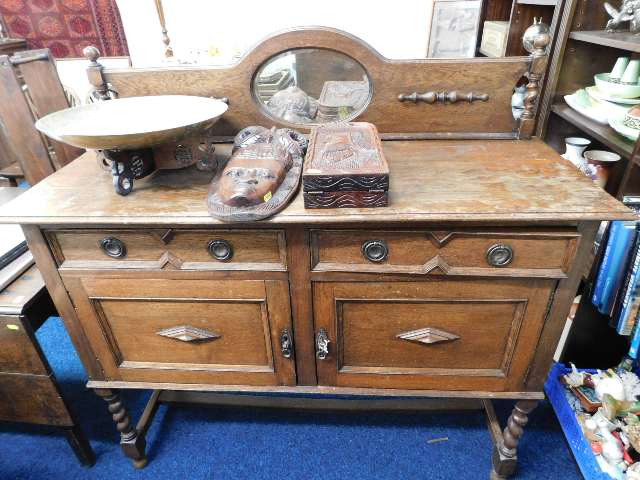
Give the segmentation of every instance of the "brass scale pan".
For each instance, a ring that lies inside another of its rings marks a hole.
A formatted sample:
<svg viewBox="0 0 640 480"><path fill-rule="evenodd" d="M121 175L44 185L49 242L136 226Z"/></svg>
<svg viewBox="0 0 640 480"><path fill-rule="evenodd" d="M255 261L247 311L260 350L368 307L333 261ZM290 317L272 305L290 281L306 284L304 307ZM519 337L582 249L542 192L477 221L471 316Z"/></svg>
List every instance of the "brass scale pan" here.
<svg viewBox="0 0 640 480"><path fill-rule="evenodd" d="M156 168L177 168L187 166L193 163L179 164L159 158L154 161L151 147L179 142L186 138L202 136L227 110L227 104L217 99L195 96L173 95L130 97L93 103L55 112L38 120L35 125L38 130L55 140L86 149L102 150L111 162L116 192L125 196L133 190L133 179L145 177Z"/></svg>
<svg viewBox="0 0 640 480"><path fill-rule="evenodd" d="M187 135L200 134L215 123L225 112L228 107L223 101L205 97L176 95L130 97L93 103L63 110L49 114L36 122L36 128L46 135L54 139L80 148L106 150L130 150L150 147L180 140Z"/></svg>

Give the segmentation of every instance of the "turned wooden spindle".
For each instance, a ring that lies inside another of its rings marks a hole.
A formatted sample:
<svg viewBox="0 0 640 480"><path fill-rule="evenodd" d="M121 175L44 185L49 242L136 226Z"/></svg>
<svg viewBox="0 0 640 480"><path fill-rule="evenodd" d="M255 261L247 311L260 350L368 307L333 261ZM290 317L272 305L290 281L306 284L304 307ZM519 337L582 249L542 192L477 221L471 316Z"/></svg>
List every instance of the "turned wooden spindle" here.
<svg viewBox="0 0 640 480"><path fill-rule="evenodd" d="M520 118L519 138L530 138L533 132L538 101L540 93L540 83L547 67L548 59L547 48L551 40L550 32L546 31L541 31L536 34L531 43L530 67L527 74L528 82L526 86L526 93L524 99L524 110ZM540 25L535 23L531 28Z"/></svg>
<svg viewBox="0 0 640 480"><path fill-rule="evenodd" d="M401 102L410 101L414 103L423 102L429 104L439 103L444 104L463 102L473 103L475 101L487 102L489 98L488 94L480 94L472 92L467 93L463 93L455 91L446 91L438 92L430 91L422 93L414 92L410 94L400 94L397 99Z"/></svg>
<svg viewBox="0 0 640 480"><path fill-rule="evenodd" d="M173 51L170 45L170 39L168 35L168 31L166 27L165 17L162 2L161 0L155 0L156 9L157 11L161 27L162 36L162 40L165 46L165 56L168 58L173 56Z"/></svg>
<svg viewBox="0 0 640 480"><path fill-rule="evenodd" d="M501 441L495 446L493 457L493 470L492 478L497 479L505 478L511 475L515 472L517 465L517 447L524 433L524 428L528 421L528 416L534 409L538 402L534 400L524 400L517 402L507 422L507 424L503 432Z"/></svg>
<svg viewBox="0 0 640 480"><path fill-rule="evenodd" d="M108 389L95 389L95 393L103 399L108 405L108 410L116 424L116 429L120 433L121 439L120 444L125 455L131 459L135 468L140 469L145 467L148 461L145 452L146 442L144 436L140 435L136 428L132 424L130 416L120 396L112 390Z"/></svg>
<svg viewBox="0 0 640 480"><path fill-rule="evenodd" d="M89 60L89 64L87 67L87 74L88 80L92 88L90 94L91 100L96 101L108 100L114 98L116 98L117 94L113 88L105 82L102 74L103 70L103 66L98 61L100 54L100 52L96 46L88 46L83 49L83 55Z"/></svg>

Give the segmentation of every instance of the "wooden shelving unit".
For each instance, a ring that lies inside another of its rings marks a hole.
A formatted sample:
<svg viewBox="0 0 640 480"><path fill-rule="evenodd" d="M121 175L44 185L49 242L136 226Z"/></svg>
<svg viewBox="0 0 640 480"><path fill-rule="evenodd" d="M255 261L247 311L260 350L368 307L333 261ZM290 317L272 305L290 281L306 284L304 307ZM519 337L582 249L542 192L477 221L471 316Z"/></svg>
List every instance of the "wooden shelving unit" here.
<svg viewBox="0 0 640 480"><path fill-rule="evenodd" d="M601 146L616 152L623 157L623 163L617 166L606 187L607 192L620 198L626 194L627 184L632 177L629 173L634 144L607 125L602 125L593 121L568 107L563 97L585 87L594 85L594 74L609 72L618 57L640 54L640 37L629 32L605 32L604 28L609 18L604 8L605 0L566 0L547 74L545 88L539 107L539 116L536 134L562 153L564 149L564 138L568 136L585 136L595 142L593 148Z"/></svg>
<svg viewBox="0 0 640 480"><path fill-rule="evenodd" d="M631 52L640 53L640 37L629 32L608 32L600 30L601 31L573 31L569 33L569 38L574 40L625 50Z"/></svg>
<svg viewBox="0 0 640 480"><path fill-rule="evenodd" d="M565 104L556 104L551 107L551 111L574 126L587 133L613 151L617 153L626 159L630 159L634 147L634 143L626 139L618 134L607 125L602 125L580 114Z"/></svg>
<svg viewBox="0 0 640 480"><path fill-rule="evenodd" d="M558 27L564 0L482 0L476 48L476 56L487 56L478 49L480 49L484 24L485 21L503 21L508 22L508 38L505 56L523 56L528 54L522 46L522 37L526 29L533 24L533 18L541 18L550 27L553 38Z"/></svg>
<svg viewBox="0 0 640 480"><path fill-rule="evenodd" d="M605 0L566 0L550 58L550 63L538 111L539 116L536 133L560 153L565 151L565 137L576 136L589 138L592 142L589 148L611 150L622 156L621 161L617 162L605 187L610 194L619 198L640 193L640 168L638 150L639 142L631 142L606 125L595 122L570 108L564 101L564 96L594 84L594 75L610 71L619 56L637 56L640 52L640 38L627 32L605 33L604 28L609 18L604 8ZM595 252L593 266L583 280L581 301L572 325L561 360L575 362L578 367L591 368L615 365L628 350L627 337L619 336L614 329L608 326L608 317L597 312L591 301L591 287L602 252L602 245Z"/></svg>
<svg viewBox="0 0 640 480"><path fill-rule="evenodd" d="M516 3L523 5L537 5L554 6L558 3L556 0L516 0Z"/></svg>

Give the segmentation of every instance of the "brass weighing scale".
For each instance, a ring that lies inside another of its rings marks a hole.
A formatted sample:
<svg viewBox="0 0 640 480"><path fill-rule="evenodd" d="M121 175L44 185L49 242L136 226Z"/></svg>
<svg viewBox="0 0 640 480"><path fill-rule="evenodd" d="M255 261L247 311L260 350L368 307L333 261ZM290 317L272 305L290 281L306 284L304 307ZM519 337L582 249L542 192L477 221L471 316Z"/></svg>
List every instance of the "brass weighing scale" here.
<svg viewBox="0 0 640 480"><path fill-rule="evenodd" d="M110 165L116 192L121 195L128 195L133 189L134 180L142 178L159 169L178 169L193 165L202 170L214 170L217 166L214 155L215 147L206 133L225 112L228 107L223 101L206 97L175 95L159 95L107 100L63 110L47 115L36 122L36 128L51 138L80 148L98 150L103 164Z"/></svg>

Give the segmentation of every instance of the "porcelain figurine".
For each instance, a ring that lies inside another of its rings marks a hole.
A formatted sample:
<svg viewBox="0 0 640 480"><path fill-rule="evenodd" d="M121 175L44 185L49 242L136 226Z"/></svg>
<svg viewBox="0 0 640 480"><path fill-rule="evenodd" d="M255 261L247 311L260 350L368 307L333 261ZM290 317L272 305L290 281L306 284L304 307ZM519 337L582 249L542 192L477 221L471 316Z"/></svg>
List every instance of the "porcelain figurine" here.
<svg viewBox="0 0 640 480"><path fill-rule="evenodd" d="M571 387L576 387L583 386L585 381L585 377L586 373L578 371L574 363L570 363L571 369L572 369L570 373L564 375L563 377L565 384Z"/></svg>
<svg viewBox="0 0 640 480"><path fill-rule="evenodd" d="M611 18L606 25L606 31L610 32L622 30L622 24L628 22L629 22L629 32L636 33L640 32L640 2L637 0L623 0L619 10L615 8L610 4L606 2L603 4L606 11Z"/></svg>
<svg viewBox="0 0 640 480"><path fill-rule="evenodd" d="M613 370L609 370L605 372L599 372L596 374L592 374L584 372L579 372L572 364L572 372L563 377L566 384L571 387L576 387L585 386L593 388L598 399L602 400L606 394L617 400L624 401L627 399L625 389L625 385L621 377Z"/></svg>
<svg viewBox="0 0 640 480"><path fill-rule="evenodd" d="M619 471L623 471L627 468L624 459L623 447L621 444L607 427L606 422L598 421L598 432L602 439L602 451L601 456L610 466Z"/></svg>
<svg viewBox="0 0 640 480"><path fill-rule="evenodd" d="M636 414L640 413L640 402L636 401L621 401L608 394L604 394L602 400L602 413L607 419L612 420L619 416L623 416L629 414Z"/></svg>

